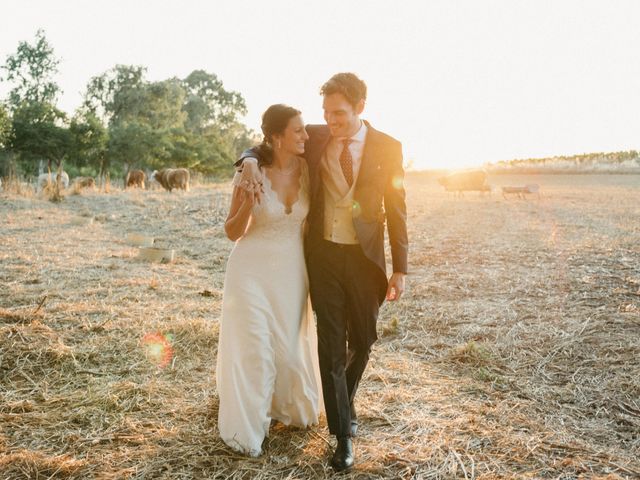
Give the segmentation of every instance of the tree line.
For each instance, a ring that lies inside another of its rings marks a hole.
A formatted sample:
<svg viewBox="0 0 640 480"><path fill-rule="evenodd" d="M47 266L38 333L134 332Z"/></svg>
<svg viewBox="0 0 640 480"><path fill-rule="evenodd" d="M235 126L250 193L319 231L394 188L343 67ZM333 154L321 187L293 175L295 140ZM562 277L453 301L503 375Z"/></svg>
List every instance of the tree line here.
<svg viewBox="0 0 640 480"><path fill-rule="evenodd" d="M240 93L226 90L222 82L214 73L196 69L183 79L174 78L153 82L146 79L146 67L121 64L89 80L84 93L82 105L70 116L56 106L61 90L54 80L60 63L43 31L39 29L33 43L22 41L0 69L0 80L12 86L6 99L0 99L0 176L32 176L42 168L54 170L62 167L75 175L106 176L119 176L134 168L157 169L169 166L182 167L207 175L225 176L230 174L232 161L242 150L256 142L255 134L238 120L246 113L245 101Z"/></svg>
<svg viewBox="0 0 640 480"><path fill-rule="evenodd" d="M556 156L548 158L532 158L501 161L487 164L487 168L493 171L532 171L541 172L554 170L584 172L592 171L597 172L607 171L616 172L628 172L632 173L640 171L640 152L633 150L616 152L586 153L567 156Z"/></svg>

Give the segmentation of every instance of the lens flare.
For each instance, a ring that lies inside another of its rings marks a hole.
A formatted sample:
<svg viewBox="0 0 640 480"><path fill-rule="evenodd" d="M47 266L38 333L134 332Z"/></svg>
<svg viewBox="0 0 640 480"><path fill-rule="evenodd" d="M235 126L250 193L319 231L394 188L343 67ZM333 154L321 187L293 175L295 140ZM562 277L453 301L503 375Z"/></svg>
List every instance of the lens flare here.
<svg viewBox="0 0 640 480"><path fill-rule="evenodd" d="M355 217L361 216L360 215L362 211L360 203L356 201L353 201L352 208L352 215Z"/></svg>
<svg viewBox="0 0 640 480"><path fill-rule="evenodd" d="M171 343L173 336L171 335L164 335L160 332L146 333L142 340L142 345L146 356L150 362L159 368L164 368L170 363L173 357L173 349Z"/></svg>
<svg viewBox="0 0 640 480"><path fill-rule="evenodd" d="M394 176L392 180L392 184L395 189L402 189L403 187L403 177L401 176Z"/></svg>

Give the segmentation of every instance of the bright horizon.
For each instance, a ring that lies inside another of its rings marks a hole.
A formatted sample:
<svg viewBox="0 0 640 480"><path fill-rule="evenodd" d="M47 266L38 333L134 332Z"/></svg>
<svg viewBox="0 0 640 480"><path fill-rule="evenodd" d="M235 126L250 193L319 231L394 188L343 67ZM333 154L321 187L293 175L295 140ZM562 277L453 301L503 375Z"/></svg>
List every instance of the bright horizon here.
<svg viewBox="0 0 640 480"><path fill-rule="evenodd" d="M640 149L640 91L637 84L640 73L640 28L640 1L537 0L449 1L325 1L322 8L310 8L292 0L195 2L141 1L94 2L25 0L12 5L0 32L0 64L15 51L20 41L34 42L36 30L42 28L61 63L57 80L63 91L58 106L71 115L79 105L89 79L121 64L146 66L148 80L155 81L173 77L183 78L197 68L216 74L227 89L240 92L247 102L248 114L242 121L258 132L261 114L270 104L284 102L301 109L306 123L323 123L319 86L337 71L354 71L368 84L369 95L363 118L403 142L405 161L415 168L460 168L504 160ZM5 98L10 86L0 82L0 98Z"/></svg>

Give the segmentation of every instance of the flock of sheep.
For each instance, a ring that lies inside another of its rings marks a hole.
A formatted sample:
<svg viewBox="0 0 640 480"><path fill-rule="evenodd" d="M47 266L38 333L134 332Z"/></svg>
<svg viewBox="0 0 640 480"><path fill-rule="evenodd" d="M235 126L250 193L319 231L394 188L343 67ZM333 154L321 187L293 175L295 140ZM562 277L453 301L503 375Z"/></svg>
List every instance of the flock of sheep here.
<svg viewBox="0 0 640 480"><path fill-rule="evenodd" d="M438 178L438 183L444 187L446 191L455 193L459 195L466 191L491 192L491 187L487 183L487 176L486 172L479 170L471 171L457 172L447 176ZM148 181L154 181L161 185L164 189L170 192L175 189L189 191L190 173L186 168L167 168L159 170L154 170L150 176ZM38 176L36 187L37 191L41 191L48 186L59 181L61 186L65 189L69 187L69 175L63 171L59 173L43 173ZM502 187L502 193L505 198L510 194L524 199L527 194L539 194L539 187L536 183L522 186ZM141 170L131 170L127 173L124 184L125 189L132 187L145 189L146 173ZM75 177L72 186L77 189L90 188L95 188L95 180L91 177ZM2 188L2 182L0 178L0 191Z"/></svg>
<svg viewBox="0 0 640 480"><path fill-rule="evenodd" d="M180 189L185 191L189 191L190 175L188 170L184 168L165 168L167 169L156 170L149 176L149 181L154 181L161 185L164 189L170 192L175 189ZM68 173L63 171L60 173L44 173L39 175L37 180L36 187L37 191L41 191L49 185L51 185L59 181L61 186L65 189L69 188L70 183ZM136 187L145 189L146 173L141 170L130 170L126 175L124 184L125 188ZM91 188L95 188L95 180L91 177L75 177L71 186L76 189Z"/></svg>

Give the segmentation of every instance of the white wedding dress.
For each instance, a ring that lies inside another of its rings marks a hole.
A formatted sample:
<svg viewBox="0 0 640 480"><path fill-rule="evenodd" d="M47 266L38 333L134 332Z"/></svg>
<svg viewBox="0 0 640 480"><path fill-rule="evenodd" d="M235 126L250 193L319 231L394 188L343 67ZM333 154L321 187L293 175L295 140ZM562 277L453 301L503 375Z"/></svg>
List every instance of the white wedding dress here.
<svg viewBox="0 0 640 480"><path fill-rule="evenodd" d="M220 435L224 442L235 450L253 456L261 455L263 439L267 436L272 418L285 424L306 427L317 423L321 402L316 333L308 293L308 280L303 252L303 223L309 209L309 184L306 162L300 158L301 172L299 197L287 214L285 206L272 189L268 177L264 175L264 193L262 201L253 207L252 219L244 235L236 243L228 260L225 277L216 374L220 402L218 420Z"/></svg>

